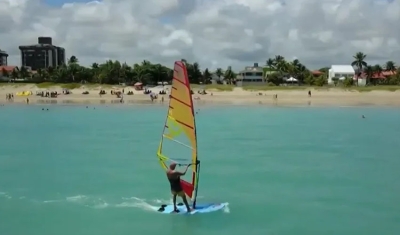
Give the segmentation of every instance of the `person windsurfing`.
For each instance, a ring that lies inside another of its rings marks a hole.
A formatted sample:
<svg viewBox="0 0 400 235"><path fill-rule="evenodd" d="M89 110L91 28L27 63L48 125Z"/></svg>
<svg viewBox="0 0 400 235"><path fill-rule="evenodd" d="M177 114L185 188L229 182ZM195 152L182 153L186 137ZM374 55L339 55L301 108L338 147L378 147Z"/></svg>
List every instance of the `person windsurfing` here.
<svg viewBox="0 0 400 235"><path fill-rule="evenodd" d="M188 169L191 164L187 165L187 166L184 172L180 172L176 171L175 170L177 164L175 163L171 163L168 170L167 170L166 174L170 184L171 190L173 197L174 212L179 212L179 211L176 205L176 197L179 196L181 197L187 209L187 212L191 212L192 210L189 205L184 191L181 185L180 176L181 176L185 175Z"/></svg>

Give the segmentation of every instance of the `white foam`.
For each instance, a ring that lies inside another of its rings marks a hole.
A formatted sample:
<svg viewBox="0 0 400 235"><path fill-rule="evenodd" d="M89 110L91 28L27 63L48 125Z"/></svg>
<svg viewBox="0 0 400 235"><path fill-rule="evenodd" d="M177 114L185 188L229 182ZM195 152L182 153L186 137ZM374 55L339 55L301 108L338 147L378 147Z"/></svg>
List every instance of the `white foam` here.
<svg viewBox="0 0 400 235"><path fill-rule="evenodd" d="M66 200L70 202L82 202L86 200L87 198L87 196L83 195L78 195L74 196L66 197Z"/></svg>
<svg viewBox="0 0 400 235"><path fill-rule="evenodd" d="M117 207L130 207L139 208L148 211L157 211L159 207L160 206L154 206L148 203L147 203L145 199L141 199L136 197L133 197L129 198L122 198L127 201L116 205L114 206Z"/></svg>
<svg viewBox="0 0 400 235"><path fill-rule="evenodd" d="M13 197L6 192L0 192L0 197L7 198L7 199L11 199Z"/></svg>
<svg viewBox="0 0 400 235"><path fill-rule="evenodd" d="M108 207L110 205L106 202L101 202L103 203L97 204L93 207L96 209L103 209Z"/></svg>
<svg viewBox="0 0 400 235"><path fill-rule="evenodd" d="M226 213L230 213L229 203L226 202L226 206L223 208L223 212Z"/></svg>

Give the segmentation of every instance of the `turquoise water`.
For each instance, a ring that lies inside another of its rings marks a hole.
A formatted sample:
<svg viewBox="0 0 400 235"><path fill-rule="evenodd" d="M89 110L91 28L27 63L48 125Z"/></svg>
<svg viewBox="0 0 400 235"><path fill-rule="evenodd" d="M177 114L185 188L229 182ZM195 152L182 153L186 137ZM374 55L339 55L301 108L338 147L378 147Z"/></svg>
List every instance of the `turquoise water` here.
<svg viewBox="0 0 400 235"><path fill-rule="evenodd" d="M199 152L202 162L199 196L199 202L229 202L229 210L209 214L189 216L162 215L149 209L170 200L169 187L155 156L166 111L164 107L154 106L100 106L87 108L83 106L42 106L50 111L43 111L41 106L3 106L0 110L0 235L73 235L144 234L241 235L245 234L280 235L374 235L379 234L400 235L400 124L400 110L387 108L294 108L252 107L200 107L197 119L199 142Z"/></svg>

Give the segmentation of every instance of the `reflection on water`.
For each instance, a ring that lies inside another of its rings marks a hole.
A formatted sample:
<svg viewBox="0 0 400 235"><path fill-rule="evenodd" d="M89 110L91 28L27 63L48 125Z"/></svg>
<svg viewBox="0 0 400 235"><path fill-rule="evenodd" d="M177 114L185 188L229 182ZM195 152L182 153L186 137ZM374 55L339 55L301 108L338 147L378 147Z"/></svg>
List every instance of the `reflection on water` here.
<svg viewBox="0 0 400 235"><path fill-rule="evenodd" d="M72 99L68 100L45 99L40 99L35 101L38 104L116 104L114 105L121 104L119 105L128 104L168 104L168 102L162 102L147 100L128 100L121 103L120 99L112 100L104 100L106 99L98 100L76 100ZM198 102L196 103L200 103L202 102Z"/></svg>
<svg viewBox="0 0 400 235"><path fill-rule="evenodd" d="M37 103L42 104L56 104L59 102L56 100L52 99L44 100L40 99L36 101Z"/></svg>
<svg viewBox="0 0 400 235"><path fill-rule="evenodd" d="M150 100L136 100L138 101L132 100L128 100L130 101L126 101L127 103L134 104L156 104L160 102L153 101L153 102Z"/></svg>

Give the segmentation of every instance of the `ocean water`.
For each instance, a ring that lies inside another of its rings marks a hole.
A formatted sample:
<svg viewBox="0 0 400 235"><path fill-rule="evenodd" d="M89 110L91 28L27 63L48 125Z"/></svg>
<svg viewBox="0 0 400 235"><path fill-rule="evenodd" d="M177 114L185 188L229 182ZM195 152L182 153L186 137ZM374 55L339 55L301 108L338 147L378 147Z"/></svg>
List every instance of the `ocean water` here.
<svg viewBox="0 0 400 235"><path fill-rule="evenodd" d="M241 235L245 234L276 235L396 235L400 234L400 109L359 107L345 108L294 108L251 106L199 106L197 118L199 150L202 166L199 193L199 202L229 202L229 207L225 211L191 216L164 215L154 211L153 207L170 201L169 186L155 156L166 112L165 107L157 106L49 106L1 106L0 112L0 235L75 235L142 234Z"/></svg>

